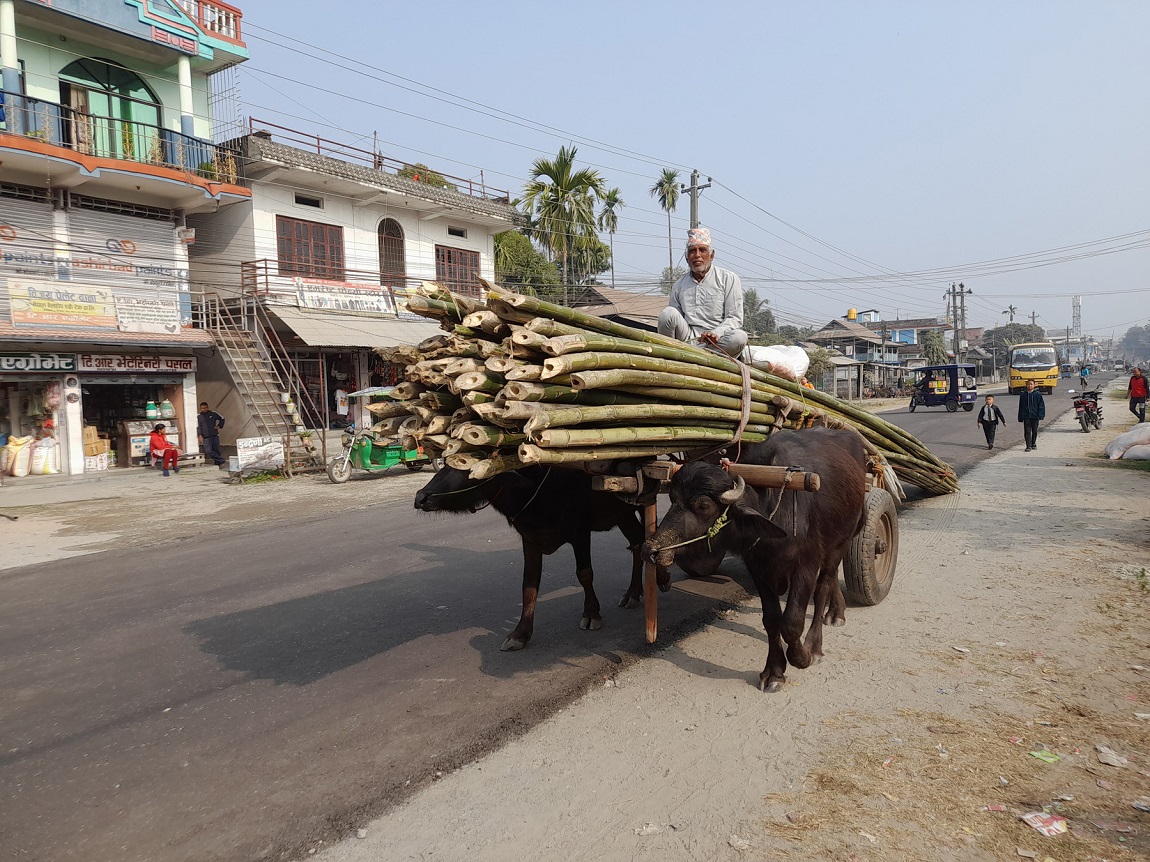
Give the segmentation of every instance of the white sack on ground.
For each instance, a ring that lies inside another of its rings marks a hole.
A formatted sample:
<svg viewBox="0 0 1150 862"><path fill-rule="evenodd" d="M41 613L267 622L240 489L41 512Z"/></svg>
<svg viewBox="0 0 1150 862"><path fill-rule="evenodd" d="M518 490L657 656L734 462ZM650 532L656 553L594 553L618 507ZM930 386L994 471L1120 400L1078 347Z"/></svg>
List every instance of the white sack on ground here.
<svg viewBox="0 0 1150 862"><path fill-rule="evenodd" d="M795 382L799 381L807 372L810 362L809 356L803 348L796 346L751 346L749 350L751 359L751 365L755 368Z"/></svg>
<svg viewBox="0 0 1150 862"><path fill-rule="evenodd" d="M1109 459L1114 460L1121 459L1125 451L1134 446L1150 445L1150 423L1138 425L1134 428L1114 438L1105 448L1105 453Z"/></svg>

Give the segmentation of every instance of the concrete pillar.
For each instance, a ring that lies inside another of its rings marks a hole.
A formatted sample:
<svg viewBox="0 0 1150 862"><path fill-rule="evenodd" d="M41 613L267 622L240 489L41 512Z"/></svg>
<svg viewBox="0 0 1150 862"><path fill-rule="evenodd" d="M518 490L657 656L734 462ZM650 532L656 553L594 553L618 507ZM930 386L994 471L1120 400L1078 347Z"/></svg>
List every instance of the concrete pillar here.
<svg viewBox="0 0 1150 862"><path fill-rule="evenodd" d="M178 59L178 77L181 117L181 131L185 136L195 136L192 81L190 63L190 58L182 54ZM11 2L11 0L0 0L0 2Z"/></svg>
<svg viewBox="0 0 1150 862"><path fill-rule="evenodd" d="M0 0L0 73L2 73L2 88L7 94L20 93L19 68L17 49L14 0ZM8 94L5 98L5 112L8 131L16 133L23 133L23 117L18 108L20 101Z"/></svg>

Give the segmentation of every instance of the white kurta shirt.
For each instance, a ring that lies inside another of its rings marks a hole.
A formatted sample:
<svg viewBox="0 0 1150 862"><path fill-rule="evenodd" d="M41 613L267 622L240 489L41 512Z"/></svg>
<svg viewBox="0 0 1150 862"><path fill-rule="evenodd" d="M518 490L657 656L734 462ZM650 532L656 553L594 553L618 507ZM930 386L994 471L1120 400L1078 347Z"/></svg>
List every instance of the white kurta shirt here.
<svg viewBox="0 0 1150 862"><path fill-rule="evenodd" d="M718 268L712 265L704 278L697 282L690 271L676 281L670 293L668 305L677 308L689 324L695 337L708 331L720 338L732 331L743 329L743 297L740 278L732 272Z"/></svg>

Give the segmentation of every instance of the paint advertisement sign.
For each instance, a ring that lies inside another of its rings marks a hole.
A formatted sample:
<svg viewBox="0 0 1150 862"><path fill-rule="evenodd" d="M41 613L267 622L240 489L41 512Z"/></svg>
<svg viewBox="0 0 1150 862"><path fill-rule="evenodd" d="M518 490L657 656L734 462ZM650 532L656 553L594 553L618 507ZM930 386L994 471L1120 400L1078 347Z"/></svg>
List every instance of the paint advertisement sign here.
<svg viewBox="0 0 1150 862"><path fill-rule="evenodd" d="M8 279L8 287L12 324L20 326L63 327L117 327L117 322L113 295L110 289L100 289L68 282Z"/></svg>
<svg viewBox="0 0 1150 862"><path fill-rule="evenodd" d="M239 469L245 471L281 469L285 464L284 445L282 439L270 437L258 437L254 438L240 438L236 440L237 454L236 459Z"/></svg>

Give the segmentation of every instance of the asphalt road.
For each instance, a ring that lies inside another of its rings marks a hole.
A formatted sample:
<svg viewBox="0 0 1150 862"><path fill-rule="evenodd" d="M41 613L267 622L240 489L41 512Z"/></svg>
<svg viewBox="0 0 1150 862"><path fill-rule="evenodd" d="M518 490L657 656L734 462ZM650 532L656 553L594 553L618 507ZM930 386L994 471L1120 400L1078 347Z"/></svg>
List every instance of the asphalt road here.
<svg viewBox="0 0 1150 862"><path fill-rule="evenodd" d="M422 516L404 503L387 503L335 516L274 522L258 530L220 531L215 537L84 557L0 573L0 854L0 859L62 861L295 859L345 834L450 769L504 743L618 668L645 655L642 612L614 606L626 585L629 557L618 534L597 535L594 549L606 627L594 633L577 629L582 603L567 548L547 560L533 641L525 652L501 653L498 647L518 617L520 557L516 537L491 510L458 518ZM715 579L677 581L659 603L662 642L703 623L741 592L739 566L729 560ZM961 472L988 455L972 414L921 410L884 415L919 436ZM1003 447L1020 441L1020 426L1011 421L999 438ZM1050 418L1070 405L1067 395L1048 396ZM1016 399L1002 395L999 406L1012 421Z"/></svg>

